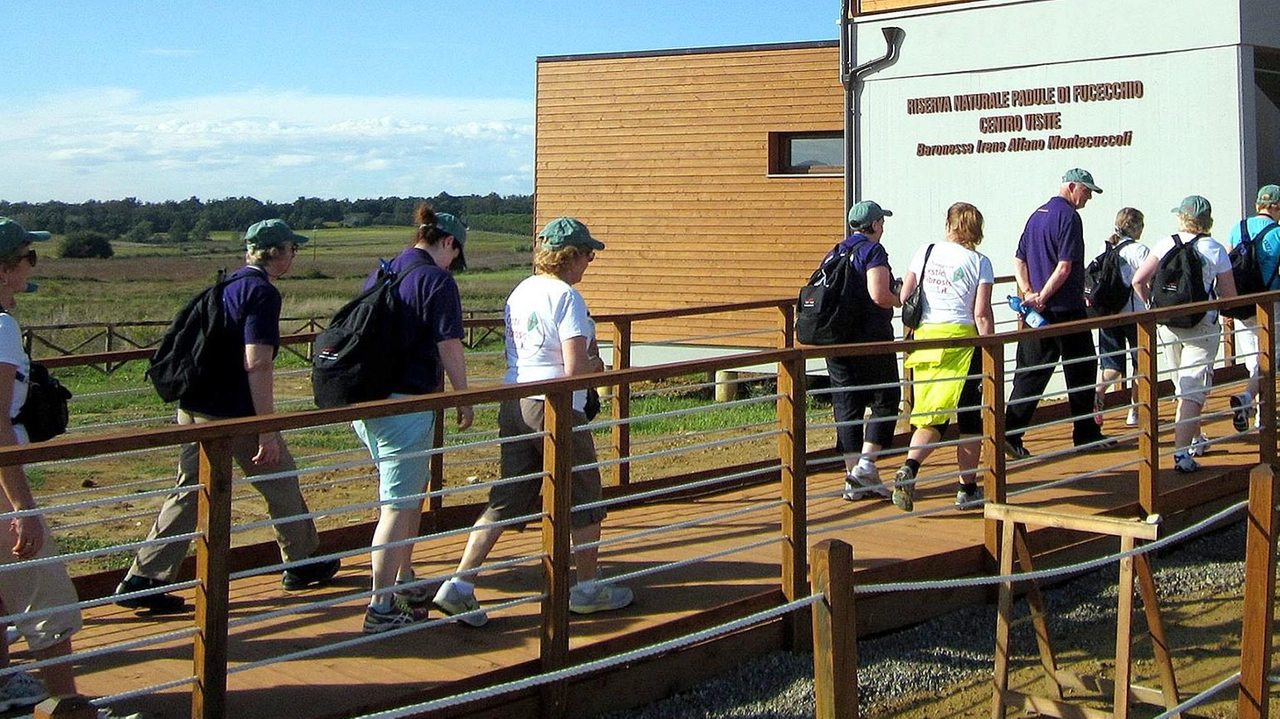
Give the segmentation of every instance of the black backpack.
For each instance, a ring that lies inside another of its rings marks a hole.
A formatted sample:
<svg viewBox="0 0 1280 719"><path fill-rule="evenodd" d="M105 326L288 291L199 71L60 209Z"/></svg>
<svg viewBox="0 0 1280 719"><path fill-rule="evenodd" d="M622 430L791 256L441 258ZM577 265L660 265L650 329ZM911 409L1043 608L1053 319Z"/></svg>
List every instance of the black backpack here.
<svg viewBox="0 0 1280 719"><path fill-rule="evenodd" d="M852 340L852 332L856 321L854 308L846 299L849 283L858 280L850 250L837 245L824 259L821 265L814 271L805 287L801 289L798 298L795 324L797 341L809 345L829 345L845 343Z"/></svg>
<svg viewBox="0 0 1280 719"><path fill-rule="evenodd" d="M243 277L220 281L200 292L181 309L166 331L150 360L146 375L163 401L168 402L178 401L196 387L206 387L224 377L227 367L242 363L243 343L230 330L226 313L222 300L223 291L229 284Z"/></svg>
<svg viewBox="0 0 1280 719"><path fill-rule="evenodd" d="M399 377L403 362L396 331L396 322L402 304L396 290L399 284L415 269L429 264L424 262L409 266L398 273L392 272L388 263L383 260L378 281L346 304L336 313L326 329L320 332L313 344L312 365L312 382L315 404L321 408L341 407L357 402L385 399L390 396Z"/></svg>
<svg viewBox="0 0 1280 719"><path fill-rule="evenodd" d="M1263 279L1257 241L1278 226L1274 221L1268 225L1256 235L1251 236L1247 228L1247 219L1240 223L1240 243L1230 251L1229 256L1238 295L1252 294L1268 290L1275 275L1267 279ZM1256 312L1256 305L1250 304L1222 310L1224 314L1235 319L1252 319Z"/></svg>
<svg viewBox="0 0 1280 719"><path fill-rule="evenodd" d="M52 376L44 365L36 362L31 362L28 373L24 376L20 371L16 375L16 379L21 382L26 382L28 386L27 398L12 423L23 425L31 442L41 442L65 433L69 422L68 400L74 395Z"/></svg>
<svg viewBox="0 0 1280 719"><path fill-rule="evenodd" d="M1203 236L1198 234L1189 242L1183 242L1178 234L1174 234L1175 246L1162 257L1152 279L1150 304L1151 308L1165 308L1209 300L1209 295L1204 284L1203 273L1203 260L1195 247L1196 241ZM1160 322L1168 326L1178 328L1189 328L1198 324L1207 313L1200 313L1183 314Z"/></svg>
<svg viewBox="0 0 1280 719"><path fill-rule="evenodd" d="M1108 247L1089 263L1084 274L1084 295L1088 316L1095 317L1112 315L1121 311L1130 300L1132 292L1131 286L1124 282L1122 271L1124 260L1120 253L1120 249L1133 242L1131 238Z"/></svg>

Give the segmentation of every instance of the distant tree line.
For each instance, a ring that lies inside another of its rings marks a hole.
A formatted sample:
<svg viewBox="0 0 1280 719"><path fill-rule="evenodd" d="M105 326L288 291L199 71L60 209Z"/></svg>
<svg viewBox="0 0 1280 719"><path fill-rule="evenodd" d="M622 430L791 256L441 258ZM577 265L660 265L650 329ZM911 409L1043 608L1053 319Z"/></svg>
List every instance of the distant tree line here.
<svg viewBox="0 0 1280 719"><path fill-rule="evenodd" d="M424 199L438 212L448 212L462 217L472 229L527 235L533 235L533 206L531 195L501 196L497 194L458 196L441 193L433 198L395 197L373 199L343 200L300 197L292 203L263 202L251 197L203 201L195 197L180 201L142 202L134 198L78 203L50 202L36 203L0 201L0 216L12 217L25 227L69 235L75 233L100 233L106 237L145 242L181 242L207 240L213 231L242 231L259 220L281 217L296 229L313 229L326 226L412 225L414 209Z"/></svg>

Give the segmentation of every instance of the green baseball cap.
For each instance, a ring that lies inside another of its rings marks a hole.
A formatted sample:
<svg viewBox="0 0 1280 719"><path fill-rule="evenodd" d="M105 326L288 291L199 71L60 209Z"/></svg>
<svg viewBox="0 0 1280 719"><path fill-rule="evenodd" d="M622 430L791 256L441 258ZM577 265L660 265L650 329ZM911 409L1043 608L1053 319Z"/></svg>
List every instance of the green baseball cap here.
<svg viewBox="0 0 1280 719"><path fill-rule="evenodd" d="M551 250L557 250L572 246L595 250L601 250L605 249L605 244L591 236L587 226L575 218L561 217L548 223L537 236L543 240L542 246Z"/></svg>
<svg viewBox="0 0 1280 719"><path fill-rule="evenodd" d="M1275 204L1280 203L1280 186L1273 184L1269 184L1260 188L1257 195L1256 204Z"/></svg>
<svg viewBox="0 0 1280 719"><path fill-rule="evenodd" d="M461 219L449 213L437 213L435 227L445 234L453 236L459 251L459 255L451 265L451 270L462 271L466 269L466 263L464 251L464 246L466 242L468 227Z"/></svg>
<svg viewBox="0 0 1280 719"><path fill-rule="evenodd" d="M1095 184L1093 177L1089 171L1079 168L1067 170L1062 179L1064 183L1068 182L1082 184L1095 193L1102 194L1103 190Z"/></svg>
<svg viewBox="0 0 1280 719"><path fill-rule="evenodd" d="M1204 197L1197 195L1191 195L1184 198L1179 205L1171 210L1172 213L1185 215L1197 218L1206 218L1211 216L1211 206L1209 201Z"/></svg>
<svg viewBox="0 0 1280 719"><path fill-rule="evenodd" d="M892 212L883 208L874 201L861 201L851 207L847 216L848 223L853 226L864 227L884 217L893 216Z"/></svg>
<svg viewBox="0 0 1280 719"><path fill-rule="evenodd" d="M247 249L261 249L293 243L301 245L309 241L309 237L295 233L282 219L275 218L261 221L250 226L246 232L244 238Z"/></svg>
<svg viewBox="0 0 1280 719"><path fill-rule="evenodd" d="M0 217L0 256L7 256L19 247L23 245L35 242L48 241L51 237L51 233L42 231L28 231L15 221L6 217Z"/></svg>

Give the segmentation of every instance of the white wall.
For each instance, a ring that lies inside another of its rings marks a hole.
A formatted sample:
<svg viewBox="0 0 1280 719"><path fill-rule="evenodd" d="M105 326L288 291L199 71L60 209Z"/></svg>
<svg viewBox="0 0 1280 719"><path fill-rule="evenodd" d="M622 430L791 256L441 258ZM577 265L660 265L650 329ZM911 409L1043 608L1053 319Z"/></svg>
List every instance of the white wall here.
<svg viewBox="0 0 1280 719"><path fill-rule="evenodd" d="M1013 3L975 3L957 8L878 15L856 27L859 63L884 54L881 26L899 26L906 32L898 62L867 77L862 94L862 199L874 199L895 212L884 239L896 270L903 268L917 246L940 239L945 210L955 200L971 201L985 214L987 231L981 250L992 257L998 275L1011 273L1014 248L1028 214L1056 192L1064 170L1079 166L1090 170L1103 190L1083 211L1089 255L1098 253L1120 207L1135 206L1147 214L1148 239L1174 229L1169 211L1185 194L1204 194L1216 208L1219 229L1239 219L1242 178L1238 5L1220 0L1180 0L1175 4L1145 0L1036 0ZM920 156L919 145L966 145L979 142L1122 134L1132 132L1129 146L930 156ZM1053 104L985 110L960 110L954 96L975 93L996 93L1013 101L1015 91L1055 87ZM1063 103L1055 88L1118 82L1141 82L1141 98L1083 102L1075 94ZM1022 131L982 133L982 119L1012 115L1023 117ZM952 99L952 111L909 113L909 100L944 96ZM1047 114L1061 129L1033 130L1026 123L1026 114Z"/></svg>

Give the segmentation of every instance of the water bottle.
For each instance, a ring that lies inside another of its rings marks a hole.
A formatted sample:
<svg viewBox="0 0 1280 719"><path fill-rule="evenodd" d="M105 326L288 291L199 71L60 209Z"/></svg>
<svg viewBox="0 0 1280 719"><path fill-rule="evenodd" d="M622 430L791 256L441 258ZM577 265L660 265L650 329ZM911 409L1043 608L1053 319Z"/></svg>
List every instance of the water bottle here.
<svg viewBox="0 0 1280 719"><path fill-rule="evenodd" d="M1036 328L1046 325L1047 321L1044 316L1028 305L1024 305L1018 296L1007 296L1009 307L1014 311L1022 318L1027 327L1032 328Z"/></svg>

